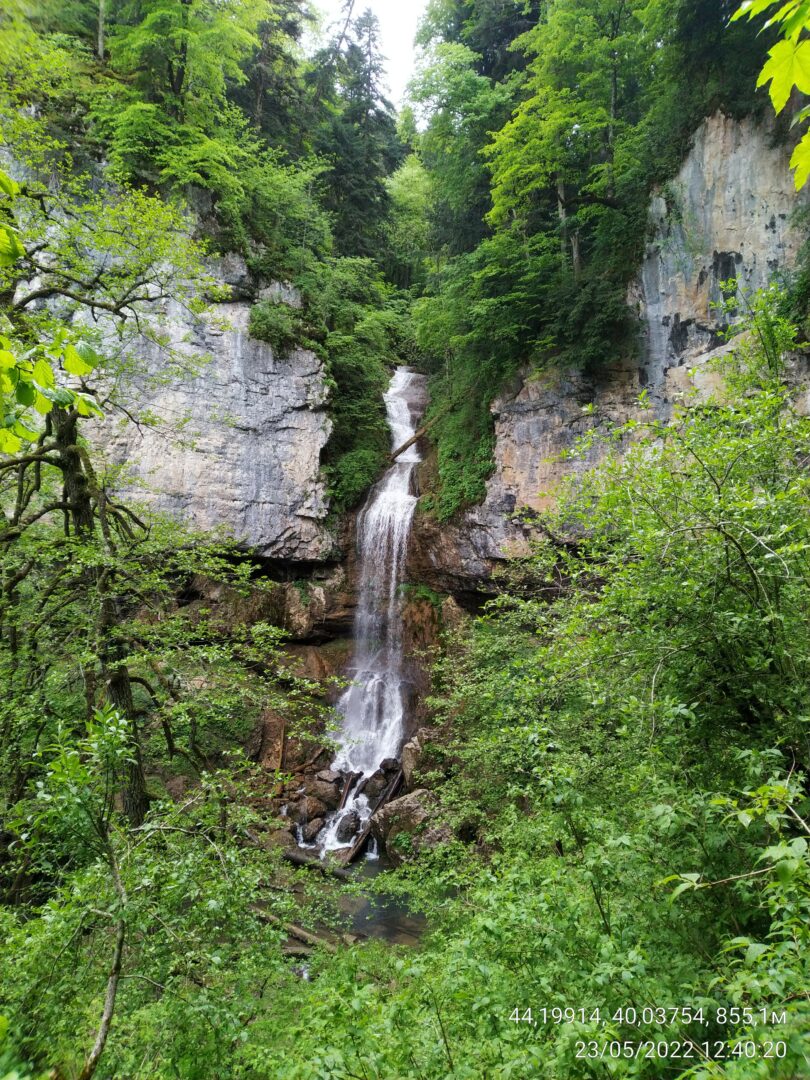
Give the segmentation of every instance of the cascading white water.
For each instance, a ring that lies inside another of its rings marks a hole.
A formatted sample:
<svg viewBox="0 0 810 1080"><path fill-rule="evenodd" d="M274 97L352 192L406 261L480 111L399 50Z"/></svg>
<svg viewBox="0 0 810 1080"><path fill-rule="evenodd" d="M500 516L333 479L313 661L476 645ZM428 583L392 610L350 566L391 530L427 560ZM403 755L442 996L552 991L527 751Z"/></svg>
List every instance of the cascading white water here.
<svg viewBox="0 0 810 1080"><path fill-rule="evenodd" d="M400 587L402 581L409 535L417 499L412 493L412 474L421 459L416 443L400 455L371 492L358 518L359 589L355 628L355 649L351 684L337 703L337 712L342 718L338 752L332 768L345 774L373 775L384 760L397 757L404 738L405 703L403 689L402 627ZM422 398L425 377L399 367L384 397L394 450L406 443L415 433L417 418L411 405ZM361 793L349 797L345 807L331 818L316 843L323 852L346 846L346 840L336 838L343 819L355 813L362 829L373 811L367 797Z"/></svg>

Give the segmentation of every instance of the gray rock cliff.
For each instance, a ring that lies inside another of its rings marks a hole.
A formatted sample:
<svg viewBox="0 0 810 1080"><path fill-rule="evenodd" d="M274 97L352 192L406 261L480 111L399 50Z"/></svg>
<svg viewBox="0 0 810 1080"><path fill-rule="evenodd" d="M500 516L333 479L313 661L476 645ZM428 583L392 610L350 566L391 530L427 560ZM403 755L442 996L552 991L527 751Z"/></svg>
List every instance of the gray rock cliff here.
<svg viewBox="0 0 810 1080"><path fill-rule="evenodd" d="M158 423L135 426L128 421L106 420L97 438L111 464L121 466L140 484L143 499L155 508L175 516L198 529L226 532L263 557L306 562L323 561L333 555L334 539L324 525L328 507L319 461L332 429L326 408L328 394L322 362L311 352L298 349L283 358L248 334L250 303L239 301L217 305L201 319L172 304L163 313L161 331L193 362L199 362L198 373L179 380L144 380L132 390ZM166 352L159 343L144 342L139 351L151 376L158 374Z"/></svg>
<svg viewBox="0 0 810 1080"><path fill-rule="evenodd" d="M596 377L575 369L523 374L492 404L496 433L495 466L483 503L464 514L458 522L440 527L426 518L418 519L413 559L421 580L455 593L487 589L487 577L506 555L524 552L531 529L518 521L521 510L541 510L553 503L555 486L573 471L585 469L597 459L597 448L585 461L559 462L559 456L595 425L624 422L638 414L638 397L645 389L655 416L668 418L675 400L691 384L690 370L720 344L724 318L713 306L722 300L720 282L735 277L745 294L766 286L776 271L790 266L798 251L802 236L791 220L796 208L810 205L810 193L796 194L789 166L791 147L776 140L772 127L749 120L737 121L718 113L706 120L693 136L692 147L676 178L653 198L650 210L650 236L642 268L627 297L637 317L642 340L639 358L604 369Z"/></svg>

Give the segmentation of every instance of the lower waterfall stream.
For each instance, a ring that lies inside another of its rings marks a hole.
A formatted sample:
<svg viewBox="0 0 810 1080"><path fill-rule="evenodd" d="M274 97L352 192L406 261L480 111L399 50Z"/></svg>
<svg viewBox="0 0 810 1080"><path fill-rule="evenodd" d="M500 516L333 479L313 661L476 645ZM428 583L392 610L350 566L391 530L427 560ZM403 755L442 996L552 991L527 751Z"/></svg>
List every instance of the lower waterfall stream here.
<svg viewBox="0 0 810 1080"><path fill-rule="evenodd" d="M384 762L398 757L404 740L406 716L403 658L402 598L400 594L413 515L418 500L413 491L413 473L421 458L416 442L399 455L369 495L357 519L359 571L357 608L354 625L354 657L350 674L352 681L337 703L336 710L342 721L337 737L338 751L331 768L344 774L351 788L342 808L332 814L313 845L323 854L351 845L367 826L377 802L361 790ZM384 398L394 451L413 438L424 403L425 376L398 367Z"/></svg>

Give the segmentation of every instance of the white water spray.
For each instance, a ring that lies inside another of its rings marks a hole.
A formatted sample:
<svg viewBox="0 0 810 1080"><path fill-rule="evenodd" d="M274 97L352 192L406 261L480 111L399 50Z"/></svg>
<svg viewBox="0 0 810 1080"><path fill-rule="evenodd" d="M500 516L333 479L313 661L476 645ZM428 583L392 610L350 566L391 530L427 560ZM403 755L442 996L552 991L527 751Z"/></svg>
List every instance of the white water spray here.
<svg viewBox="0 0 810 1080"><path fill-rule="evenodd" d="M403 668L401 598L400 593L411 526L417 499L412 492L412 473L421 459L416 443L400 455L371 492L358 518L359 587L358 606L355 618L355 650L351 685L338 701L337 711L344 720L337 738L339 749L332 768L346 774L373 775L384 760L399 756L404 737L405 708ZM394 451L415 435L418 414L414 415L424 393L424 377L399 367L384 397ZM362 829L372 814L372 804L363 793L350 796L344 808L333 816L319 837L317 845L323 852L346 846L337 836L342 820L355 813Z"/></svg>

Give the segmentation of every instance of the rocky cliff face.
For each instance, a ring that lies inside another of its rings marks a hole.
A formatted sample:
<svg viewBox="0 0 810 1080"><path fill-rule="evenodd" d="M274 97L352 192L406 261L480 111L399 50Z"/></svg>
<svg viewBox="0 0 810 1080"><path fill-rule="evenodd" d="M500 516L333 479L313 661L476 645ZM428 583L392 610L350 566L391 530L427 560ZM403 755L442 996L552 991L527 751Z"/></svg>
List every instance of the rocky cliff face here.
<svg viewBox="0 0 810 1080"><path fill-rule="evenodd" d="M263 557L294 562L322 562L334 554L335 541L325 526L327 499L320 473L320 456L332 430L326 409L327 391L322 362L312 352L297 350L282 358L248 334L250 302L219 303L202 320L173 304L164 313L162 331L199 369L198 374L181 380L143 380L137 395L159 422L156 426L108 420L98 438L112 464L122 466L142 485L144 500L200 529L226 532ZM159 343L145 343L140 351L153 378L165 362L165 350Z"/></svg>
<svg viewBox="0 0 810 1080"><path fill-rule="evenodd" d="M520 523L521 512L541 510L552 502L554 489L563 477L594 462L597 449L586 462L559 462L558 456L594 425L624 422L638 413L638 394L646 390L655 415L666 419L676 399L690 384L689 370L720 344L724 318L713 306L722 300L721 282L735 277L745 294L767 285L776 270L791 265L802 239L790 220L798 207L810 205L807 191L797 197L789 167L791 148L777 139L772 128L715 114L694 135L691 151L676 178L651 201L650 236L642 269L627 298L638 319L642 344L639 359L604 369L596 377L576 370L529 373L509 387L492 406L496 433L495 466L484 503L465 514L457 524L440 528L425 518L418 520L413 553L413 575L437 588L458 593L487 591L487 578L505 555L524 550L531 526Z"/></svg>
<svg viewBox="0 0 810 1080"><path fill-rule="evenodd" d="M652 237L639 278L631 293L644 326L645 348L640 377L658 389L668 368L682 364L719 344L718 331L723 316L714 308L724 300L720 283L736 277L740 291L748 295L767 285L777 271L793 263L801 238L791 221L797 207L809 204L807 192L797 195L789 166L791 146L778 139L771 125L760 125L750 119L736 121L717 113L697 129L691 150L676 179L653 199L650 212Z"/></svg>
<svg viewBox="0 0 810 1080"><path fill-rule="evenodd" d="M653 198L650 210L650 237L643 266L627 295L643 340L638 358L589 375L575 369L527 374L513 382L493 405L496 435L495 466L483 504L468 511L457 523L441 526L419 515L412 540L410 578L474 603L488 588L492 571L505 556L523 551L532 528L525 515L548 506L562 477L592 462L560 463L559 455L595 424L622 423L636 413L638 395L645 389L656 416L665 417L690 381L688 371L721 341L722 317L713 307L722 299L721 283L735 276L746 293L766 285L775 271L792 263L801 239L790 221L796 208L810 204L807 194L797 197L789 168L790 149L769 127L716 115L704 122L677 177ZM217 272L233 288L234 302L217 306L213 316L202 321L174 308L165 313L165 333L194 357L210 357L198 377L142 391L163 428L106 425L101 440L114 464L125 465L145 487L145 497L154 505L206 530L223 528L264 557L300 564L328 561L336 556L334 540L325 526L327 500L318 467L330 432L324 371L316 355L299 349L283 359L247 334L250 303L243 288L244 268L224 262ZM163 360L160 346L147 347L148 365L157 373ZM279 298L295 304L295 294L280 291Z"/></svg>

